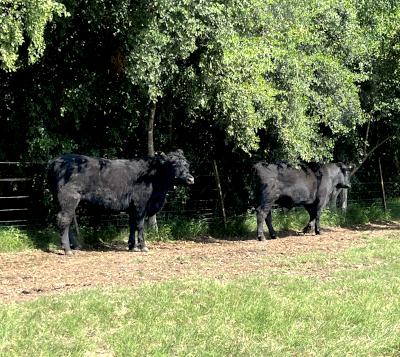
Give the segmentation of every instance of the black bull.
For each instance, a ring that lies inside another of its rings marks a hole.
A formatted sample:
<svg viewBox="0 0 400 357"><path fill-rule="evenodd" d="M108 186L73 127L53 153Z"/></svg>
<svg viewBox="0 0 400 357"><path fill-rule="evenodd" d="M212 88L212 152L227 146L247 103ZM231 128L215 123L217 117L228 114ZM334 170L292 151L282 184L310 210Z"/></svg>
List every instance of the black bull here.
<svg viewBox="0 0 400 357"><path fill-rule="evenodd" d="M303 230L304 233L310 232L314 228L316 234L320 234L320 216L322 211L328 202L331 195L337 188L350 188L350 174L351 168L341 163L334 163L309 167L305 167L298 169L284 163L278 164L268 164L264 162L260 162L254 165L260 186L260 198L259 205L256 210L257 214L257 236L259 240L265 240L263 229L264 221L266 222L268 227L271 238L276 238L276 233L272 225L271 209L275 204L284 208L290 209L296 206L303 206L309 214L310 218L309 222Z"/></svg>
<svg viewBox="0 0 400 357"><path fill-rule="evenodd" d="M194 184L194 179L189 170L189 165L181 150L165 155L158 155L154 157L130 160L111 160L71 154L58 157L49 163L48 174L50 187L59 204L59 212L57 216L58 225L61 231L61 243L66 254L71 254L72 237L69 237L69 228L72 222L78 204L82 201L116 211L128 211L130 231L128 244L130 250L139 251L148 251L144 239L144 221L146 216L151 216L159 212L165 203L167 191L175 184Z"/></svg>

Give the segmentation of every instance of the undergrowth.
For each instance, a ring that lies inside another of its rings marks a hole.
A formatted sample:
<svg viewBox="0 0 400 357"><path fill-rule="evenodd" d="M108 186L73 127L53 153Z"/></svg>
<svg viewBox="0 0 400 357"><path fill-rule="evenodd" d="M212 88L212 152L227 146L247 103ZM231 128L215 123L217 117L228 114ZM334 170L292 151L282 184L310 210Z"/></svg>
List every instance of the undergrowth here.
<svg viewBox="0 0 400 357"><path fill-rule="evenodd" d="M215 218L211 220L203 218L188 218L178 217L159 220L159 231L146 229L145 238L147 242L178 240L188 240L208 236L225 239L234 239L255 238L256 220L254 211L246 214L227 218L226 223L220 218ZM379 204L373 204L368 207L357 204L350 205L345 214L339 211L331 211L327 209L323 212L321 219L321 227L348 227L366 224L372 222L380 222L400 218L400 210L394 201L389 203L389 209L385 212ZM59 233L53 226L45 229L23 229L15 227L0 227L0 252L9 252L33 249L52 249L59 246ZM78 241L83 248L96 249L105 244L121 243L126 244L129 234L128 228L112 225L92 227L80 227ZM300 208L285 213L280 209L273 210L273 224L276 232L285 231L301 231L308 221L308 214L304 209ZM73 228L71 233L77 235ZM268 234L266 224L264 230Z"/></svg>

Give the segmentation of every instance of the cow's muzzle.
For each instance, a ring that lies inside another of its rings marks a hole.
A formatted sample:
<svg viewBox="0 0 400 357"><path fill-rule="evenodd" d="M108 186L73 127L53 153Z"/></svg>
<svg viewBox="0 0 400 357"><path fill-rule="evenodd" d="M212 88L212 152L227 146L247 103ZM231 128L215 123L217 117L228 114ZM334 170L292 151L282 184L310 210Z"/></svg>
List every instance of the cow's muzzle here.
<svg viewBox="0 0 400 357"><path fill-rule="evenodd" d="M186 179L186 183L190 185L193 184L194 184L194 177L192 176L188 176Z"/></svg>

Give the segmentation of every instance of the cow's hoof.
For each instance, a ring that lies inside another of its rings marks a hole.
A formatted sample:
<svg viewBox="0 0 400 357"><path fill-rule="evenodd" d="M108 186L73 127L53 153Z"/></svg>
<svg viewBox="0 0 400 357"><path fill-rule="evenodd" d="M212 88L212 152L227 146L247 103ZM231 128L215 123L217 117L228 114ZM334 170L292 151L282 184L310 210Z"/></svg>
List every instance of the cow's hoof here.
<svg viewBox="0 0 400 357"><path fill-rule="evenodd" d="M143 252L147 252L150 250L145 246L141 248L141 251Z"/></svg>
<svg viewBox="0 0 400 357"><path fill-rule="evenodd" d="M138 247L134 247L129 250L132 250L134 252L141 252L141 249Z"/></svg>
<svg viewBox="0 0 400 357"><path fill-rule="evenodd" d="M273 235L272 236L271 234L270 239L276 239L277 237L275 234Z"/></svg>
<svg viewBox="0 0 400 357"><path fill-rule="evenodd" d="M65 250L65 255L68 256L72 256L73 255L73 251L71 250Z"/></svg>
<svg viewBox="0 0 400 357"><path fill-rule="evenodd" d="M303 232L302 230L303 234L306 234L311 232L311 227L310 226L306 226L303 230Z"/></svg>
<svg viewBox="0 0 400 357"><path fill-rule="evenodd" d="M259 241L265 241L266 239L264 235L260 236L257 237Z"/></svg>
<svg viewBox="0 0 400 357"><path fill-rule="evenodd" d="M320 231L316 231L315 233L316 235L320 235Z"/></svg>

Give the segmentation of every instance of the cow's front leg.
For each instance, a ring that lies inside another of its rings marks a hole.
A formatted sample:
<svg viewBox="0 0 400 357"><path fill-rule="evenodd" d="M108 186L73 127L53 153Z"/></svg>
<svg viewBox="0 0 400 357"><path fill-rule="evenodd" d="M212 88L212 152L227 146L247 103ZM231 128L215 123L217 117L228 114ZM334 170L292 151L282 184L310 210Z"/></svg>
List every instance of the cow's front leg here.
<svg viewBox="0 0 400 357"><path fill-rule="evenodd" d="M317 214L315 221L315 234L318 235L320 234L320 218L321 212L320 210Z"/></svg>
<svg viewBox="0 0 400 357"><path fill-rule="evenodd" d="M73 254L71 248L69 238L69 226L65 228L64 228L61 234L61 242L62 250L63 248L66 255L71 255Z"/></svg>
<svg viewBox="0 0 400 357"><path fill-rule="evenodd" d="M130 230L128 244L128 249L131 250L135 251L139 251L137 241L136 234L136 221L132 213L129 216L129 224Z"/></svg>
<svg viewBox="0 0 400 357"><path fill-rule="evenodd" d="M318 235L320 234L320 218L323 210L326 206L328 202L328 195L326 195L325 200L323 200L318 204L315 215L315 234Z"/></svg>
<svg viewBox="0 0 400 357"><path fill-rule="evenodd" d="M308 224L304 227L302 232L305 234L312 232L313 228L314 230L315 224L315 220L310 220Z"/></svg>
<svg viewBox="0 0 400 357"><path fill-rule="evenodd" d="M144 216L143 218L138 221L137 220L138 238L138 251L147 252L148 252L148 248L145 246L144 233L144 220L145 222Z"/></svg>
<svg viewBox="0 0 400 357"><path fill-rule="evenodd" d="M309 214L309 221L307 225L303 228L303 232L304 234L312 232L312 231L315 227L316 212L316 208L312 206L305 206L306 209Z"/></svg>
<svg viewBox="0 0 400 357"><path fill-rule="evenodd" d="M70 248L73 250L80 250L81 248L81 246L77 239L76 234L72 228L72 224L71 226L70 224L69 231L68 235L69 233Z"/></svg>
<svg viewBox="0 0 400 357"><path fill-rule="evenodd" d="M266 219L267 213L268 212L264 209L260 207L259 206L256 210L257 224L257 237L259 241L265 241L266 238L265 237L263 228L265 219Z"/></svg>

